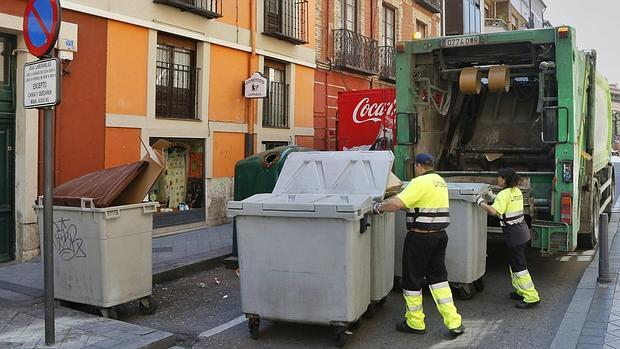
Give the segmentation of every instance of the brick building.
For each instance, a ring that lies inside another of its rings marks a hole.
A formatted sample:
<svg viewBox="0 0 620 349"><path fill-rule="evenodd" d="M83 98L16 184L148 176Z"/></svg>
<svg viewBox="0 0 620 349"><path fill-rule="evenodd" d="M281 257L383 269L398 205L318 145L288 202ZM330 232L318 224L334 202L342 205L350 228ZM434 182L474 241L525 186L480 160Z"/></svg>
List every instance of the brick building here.
<svg viewBox="0 0 620 349"><path fill-rule="evenodd" d="M383 88L394 87L395 75L394 48L397 41L413 39L414 33L419 32L422 37L440 35L442 4L440 0L316 0L315 40L316 44L316 66L314 82L314 127L315 131L314 148L322 150L336 150L337 104L338 92L352 90Z"/></svg>

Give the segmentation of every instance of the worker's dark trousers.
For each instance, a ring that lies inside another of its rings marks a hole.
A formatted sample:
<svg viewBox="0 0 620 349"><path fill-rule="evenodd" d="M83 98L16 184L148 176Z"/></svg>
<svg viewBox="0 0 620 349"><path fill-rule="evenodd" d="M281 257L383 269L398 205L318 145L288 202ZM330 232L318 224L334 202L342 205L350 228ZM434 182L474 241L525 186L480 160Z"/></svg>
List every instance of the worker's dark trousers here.
<svg viewBox="0 0 620 349"><path fill-rule="evenodd" d="M444 231L433 233L420 233L408 232L405 239L403 251L402 266L402 288L406 290L415 291L421 290L425 277L429 285L447 281L447 272L444 261L448 240L447 233Z"/></svg>
<svg viewBox="0 0 620 349"><path fill-rule="evenodd" d="M515 246L508 247L508 256L509 264L513 273L520 272L527 269L527 264L525 255L524 251L527 243Z"/></svg>

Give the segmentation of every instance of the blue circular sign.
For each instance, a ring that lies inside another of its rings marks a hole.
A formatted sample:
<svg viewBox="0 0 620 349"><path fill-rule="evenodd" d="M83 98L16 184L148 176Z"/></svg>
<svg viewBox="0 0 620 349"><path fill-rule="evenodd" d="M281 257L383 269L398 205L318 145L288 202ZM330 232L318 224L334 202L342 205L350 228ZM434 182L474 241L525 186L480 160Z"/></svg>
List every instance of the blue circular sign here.
<svg viewBox="0 0 620 349"><path fill-rule="evenodd" d="M59 0L28 0L24 16L23 27L25 42L29 52L38 57L45 56L54 46L58 37L61 19L61 8Z"/></svg>

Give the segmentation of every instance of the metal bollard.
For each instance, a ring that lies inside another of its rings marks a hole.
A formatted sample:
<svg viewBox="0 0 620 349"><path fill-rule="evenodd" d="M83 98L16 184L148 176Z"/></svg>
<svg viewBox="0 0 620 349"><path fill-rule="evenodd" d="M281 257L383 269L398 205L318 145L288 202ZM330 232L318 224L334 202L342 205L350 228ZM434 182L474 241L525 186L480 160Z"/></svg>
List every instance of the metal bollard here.
<svg viewBox="0 0 620 349"><path fill-rule="evenodd" d="M598 283L608 283L612 282L609 272L609 256L608 221L608 216L605 212L599 215L599 275L597 279Z"/></svg>

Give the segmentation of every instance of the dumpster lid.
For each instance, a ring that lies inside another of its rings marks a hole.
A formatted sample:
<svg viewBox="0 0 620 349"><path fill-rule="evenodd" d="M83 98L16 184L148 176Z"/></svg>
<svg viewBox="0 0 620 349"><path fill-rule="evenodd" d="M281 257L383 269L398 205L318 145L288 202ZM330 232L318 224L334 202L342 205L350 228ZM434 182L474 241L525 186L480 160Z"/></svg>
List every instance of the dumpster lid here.
<svg viewBox="0 0 620 349"><path fill-rule="evenodd" d="M490 190L490 186L488 184L480 183L447 183L450 197L452 199L461 198L459 197L466 196L481 195L486 193Z"/></svg>
<svg viewBox="0 0 620 349"><path fill-rule="evenodd" d="M61 206L81 207L81 198L92 198L96 207L106 207L114 205L115 201L139 174L146 169L149 164L147 161L139 161L133 163L90 173L69 181L59 186L54 189L54 205Z"/></svg>
<svg viewBox="0 0 620 349"><path fill-rule="evenodd" d="M300 152L290 154L284 165L273 191L274 194L341 194L364 195L374 198L383 198L391 171L394 157L390 151L343 151L341 152Z"/></svg>
<svg viewBox="0 0 620 349"><path fill-rule="evenodd" d="M228 201L227 212L229 216L269 216L292 217L327 218L341 218L351 220L368 212L371 206L371 198L366 195L344 195L322 194L257 194L242 201Z"/></svg>

